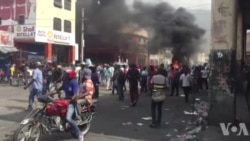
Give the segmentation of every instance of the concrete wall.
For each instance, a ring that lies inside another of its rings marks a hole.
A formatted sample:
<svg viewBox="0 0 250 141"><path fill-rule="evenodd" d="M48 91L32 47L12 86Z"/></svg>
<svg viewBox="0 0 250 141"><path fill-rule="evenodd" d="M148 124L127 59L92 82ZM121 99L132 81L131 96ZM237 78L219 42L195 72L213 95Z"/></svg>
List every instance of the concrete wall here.
<svg viewBox="0 0 250 141"><path fill-rule="evenodd" d="M211 68L210 85L210 101L209 122L217 125L221 122L232 122L233 118L233 102L234 98L232 85L234 89L236 79L235 72L236 65L237 47L237 30L241 28L237 28L237 18L239 14L238 7L238 0L212 0L212 23L211 41L212 47L210 59Z"/></svg>
<svg viewBox="0 0 250 141"><path fill-rule="evenodd" d="M75 6L76 0L72 0L71 6L71 10L68 10L64 9L64 0L62 0L62 8L58 8L54 6L54 1L52 0L47 1L45 0L37 0L37 7L36 11L37 11L36 15L37 19L36 20L36 27L43 28L45 28L49 30L53 30L53 20L56 16L56 18L60 18L62 21L62 31L63 33L64 21L65 20L71 21L71 33L75 35L75 22L76 4Z"/></svg>

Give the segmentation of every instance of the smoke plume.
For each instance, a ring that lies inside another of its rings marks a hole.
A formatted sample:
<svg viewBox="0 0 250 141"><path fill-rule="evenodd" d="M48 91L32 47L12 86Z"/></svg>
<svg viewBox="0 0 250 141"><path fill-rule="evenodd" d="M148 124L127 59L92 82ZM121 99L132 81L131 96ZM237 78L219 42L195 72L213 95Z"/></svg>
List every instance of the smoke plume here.
<svg viewBox="0 0 250 141"><path fill-rule="evenodd" d="M167 3L163 2L156 4L149 4L142 1L134 2L132 10L125 4L125 0L103 0L97 9L93 10L93 14L90 18L91 22L97 27L100 32L104 34L107 38L114 39L116 33L118 29L127 24L132 22L137 24L145 28L152 29L153 31L153 35L149 43L149 49L151 53L155 53L162 49L171 48L175 59L182 60L184 56L189 57L200 50L201 39L205 32L204 30L200 28L195 24L195 17L183 8L176 9L171 6Z"/></svg>

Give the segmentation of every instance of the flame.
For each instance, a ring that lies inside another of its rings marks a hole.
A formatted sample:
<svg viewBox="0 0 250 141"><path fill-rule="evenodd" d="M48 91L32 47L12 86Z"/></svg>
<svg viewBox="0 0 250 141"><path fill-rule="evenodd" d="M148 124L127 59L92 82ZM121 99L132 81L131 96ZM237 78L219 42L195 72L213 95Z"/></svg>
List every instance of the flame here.
<svg viewBox="0 0 250 141"><path fill-rule="evenodd" d="M179 62L176 60L174 60L172 64L174 69L178 69L179 67Z"/></svg>

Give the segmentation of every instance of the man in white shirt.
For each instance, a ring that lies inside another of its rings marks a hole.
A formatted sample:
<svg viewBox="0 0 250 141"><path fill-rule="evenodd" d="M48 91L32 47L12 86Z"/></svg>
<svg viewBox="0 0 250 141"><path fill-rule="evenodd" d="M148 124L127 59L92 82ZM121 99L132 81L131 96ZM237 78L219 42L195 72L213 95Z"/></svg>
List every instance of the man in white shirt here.
<svg viewBox="0 0 250 141"><path fill-rule="evenodd" d="M184 72L180 77L181 84L185 95L185 101L187 104L189 95L191 88L191 76L188 72L188 70L185 70Z"/></svg>

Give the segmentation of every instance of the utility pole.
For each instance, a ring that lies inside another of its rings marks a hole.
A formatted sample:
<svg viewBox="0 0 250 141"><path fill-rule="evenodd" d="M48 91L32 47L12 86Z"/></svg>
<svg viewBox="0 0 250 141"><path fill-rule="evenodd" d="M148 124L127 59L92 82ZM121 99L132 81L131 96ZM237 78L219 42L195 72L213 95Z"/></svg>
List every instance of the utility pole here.
<svg viewBox="0 0 250 141"><path fill-rule="evenodd" d="M82 14L81 19L81 47L80 51L81 49L80 58L80 62L83 63L84 61L84 50L85 46L84 31L84 8L82 8L82 12L81 16Z"/></svg>

